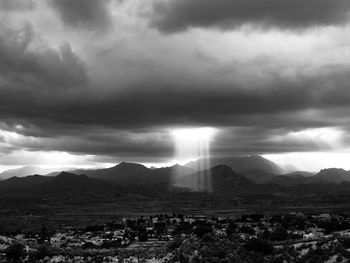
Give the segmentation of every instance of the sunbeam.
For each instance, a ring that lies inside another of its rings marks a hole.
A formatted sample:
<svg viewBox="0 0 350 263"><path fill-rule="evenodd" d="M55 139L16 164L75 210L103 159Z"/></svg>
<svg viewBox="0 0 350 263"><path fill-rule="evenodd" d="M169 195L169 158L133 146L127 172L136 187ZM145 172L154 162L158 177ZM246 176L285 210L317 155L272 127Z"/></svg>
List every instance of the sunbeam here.
<svg viewBox="0 0 350 263"><path fill-rule="evenodd" d="M207 127L203 127L201 128L194 128L176 129L171 131L174 140L175 148L175 154L174 159L179 163L185 163L192 160L200 160L197 171L201 171L210 166L210 144L217 130L213 128ZM210 177L198 176L198 181L197 179L195 190L200 191L212 191L212 185ZM173 182L174 184L179 176L179 174L175 172L173 176Z"/></svg>

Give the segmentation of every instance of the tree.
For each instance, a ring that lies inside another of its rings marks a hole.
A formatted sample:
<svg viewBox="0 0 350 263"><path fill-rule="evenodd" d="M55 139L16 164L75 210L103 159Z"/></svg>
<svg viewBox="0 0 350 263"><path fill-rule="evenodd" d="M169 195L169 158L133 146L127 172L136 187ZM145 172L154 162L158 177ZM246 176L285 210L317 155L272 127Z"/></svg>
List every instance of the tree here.
<svg viewBox="0 0 350 263"><path fill-rule="evenodd" d="M179 235L175 236L173 241L169 242L168 246L167 246L170 251L172 251L178 248L182 243L184 239Z"/></svg>
<svg viewBox="0 0 350 263"><path fill-rule="evenodd" d="M84 249L92 249L96 247L92 242L87 242L83 244L82 247Z"/></svg>
<svg viewBox="0 0 350 263"><path fill-rule="evenodd" d="M246 225L242 226L240 229L240 232L243 233L253 235L255 234L255 230L252 228L248 226L244 226Z"/></svg>
<svg viewBox="0 0 350 263"><path fill-rule="evenodd" d="M197 225L194 231L194 232L198 237L202 237L204 235L208 233L211 233L212 232L212 228L211 225L207 224L200 224L198 225Z"/></svg>
<svg viewBox="0 0 350 263"><path fill-rule="evenodd" d="M140 242L144 242L148 240L148 236L146 228L142 227L141 228L140 226L138 235L138 239Z"/></svg>
<svg viewBox="0 0 350 263"><path fill-rule="evenodd" d="M50 256L50 248L46 245L43 245L39 246L35 256L37 260L38 259L42 259L48 256Z"/></svg>
<svg viewBox="0 0 350 263"><path fill-rule="evenodd" d="M154 229L157 235L160 235L166 232L166 224L162 222L158 222L154 224Z"/></svg>
<svg viewBox="0 0 350 263"><path fill-rule="evenodd" d="M105 248L108 249L121 247L121 241L119 240L113 240L111 241L104 241L101 246L101 248ZM89 241L88 243L90 243Z"/></svg>
<svg viewBox="0 0 350 263"><path fill-rule="evenodd" d="M283 227L279 226L281 227L278 227L271 232L270 235L271 240L282 241L287 239L288 235L287 230Z"/></svg>
<svg viewBox="0 0 350 263"><path fill-rule="evenodd" d="M258 238L252 238L250 239L249 239L245 246L245 247L248 251L252 251L263 254L264 255L270 254L272 253L274 248L272 244L269 242L265 240Z"/></svg>
<svg viewBox="0 0 350 263"><path fill-rule="evenodd" d="M231 221L228 226L226 230L226 232L227 236L231 236L235 231L237 229L237 225L232 221Z"/></svg>
<svg viewBox="0 0 350 263"><path fill-rule="evenodd" d="M350 238L346 238L342 240L342 243L345 249L346 249L350 248Z"/></svg>
<svg viewBox="0 0 350 263"><path fill-rule="evenodd" d="M13 260L19 260L25 254L24 250L24 246L22 244L18 243L14 243L8 247L5 251L5 254L8 259Z"/></svg>

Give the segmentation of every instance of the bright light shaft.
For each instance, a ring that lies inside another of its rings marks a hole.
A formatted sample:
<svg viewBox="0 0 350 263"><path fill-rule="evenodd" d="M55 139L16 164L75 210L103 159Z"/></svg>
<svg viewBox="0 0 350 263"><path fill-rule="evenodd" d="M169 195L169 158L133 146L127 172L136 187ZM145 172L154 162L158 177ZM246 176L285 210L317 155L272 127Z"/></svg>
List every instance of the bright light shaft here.
<svg viewBox="0 0 350 263"><path fill-rule="evenodd" d="M177 162L182 164L192 160L200 160L197 169L198 171L202 171L205 169L210 168L210 144L216 132L216 129L208 127L204 127L202 128L194 128L176 129L171 131L174 140L175 150L175 154L174 158ZM197 177L194 187L194 190L203 191L212 191L212 187L210 175L204 173ZM176 183L176 179L181 175L179 173L175 173L173 177L173 183Z"/></svg>

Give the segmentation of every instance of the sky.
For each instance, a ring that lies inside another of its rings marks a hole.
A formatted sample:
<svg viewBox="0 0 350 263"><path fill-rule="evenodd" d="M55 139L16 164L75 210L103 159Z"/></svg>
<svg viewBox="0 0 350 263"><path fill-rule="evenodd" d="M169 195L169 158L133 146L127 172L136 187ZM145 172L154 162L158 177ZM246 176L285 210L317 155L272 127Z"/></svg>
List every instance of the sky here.
<svg viewBox="0 0 350 263"><path fill-rule="evenodd" d="M348 134L350 127L350 0L89 0L0 0L0 169L25 165L60 166L105 166L123 161L162 165L173 162L175 151L173 130L208 127L216 130L215 137L211 138L210 152L211 156L261 155L286 166L291 165L303 170L317 170L326 166L350 169L350 138Z"/></svg>

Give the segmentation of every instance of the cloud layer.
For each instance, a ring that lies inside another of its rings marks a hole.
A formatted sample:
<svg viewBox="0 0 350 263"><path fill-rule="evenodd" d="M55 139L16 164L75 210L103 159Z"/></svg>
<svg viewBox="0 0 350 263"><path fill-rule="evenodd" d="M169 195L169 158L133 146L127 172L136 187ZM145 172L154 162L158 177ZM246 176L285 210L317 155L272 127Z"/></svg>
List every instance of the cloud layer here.
<svg viewBox="0 0 350 263"><path fill-rule="evenodd" d="M22 0L0 5L0 14L4 19L0 27L0 162L15 165L15 160L26 160L24 164L30 164L36 153L62 153L77 157L77 162L117 162L122 160L144 162L167 162L173 158L174 146L170 130L183 127L215 127L219 130L212 145L212 155L262 154L316 151L347 151L350 147L350 141L347 134L350 128L349 110L350 94L348 87L350 71L350 29L348 23L349 4L347 0L289 1L266 0L260 1L214 1L179 0L147 3L136 0L114 1L32 1L30 7L24 6ZM21 159L14 156L27 156Z"/></svg>
<svg viewBox="0 0 350 263"><path fill-rule="evenodd" d="M233 29L247 24L255 27L262 28L301 29L312 27L338 25L346 24L349 18L350 4L347 0L297 0L293 1L283 0L220 0L216 1L206 0L168 0L166 1L157 1L154 5L154 16L151 20L151 24L155 27L164 32L173 32L185 30L192 27L215 27L223 29Z"/></svg>
<svg viewBox="0 0 350 263"><path fill-rule="evenodd" d="M67 0L52 0L53 5L60 15L64 23L69 26L78 27L82 27L96 29L103 29L109 25L110 21L110 16L108 10L108 6L109 0L102 1L98 0L88 0L90 1L82 0L77 0L73 1Z"/></svg>

